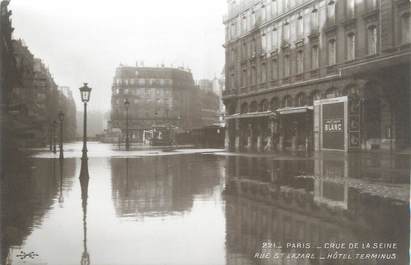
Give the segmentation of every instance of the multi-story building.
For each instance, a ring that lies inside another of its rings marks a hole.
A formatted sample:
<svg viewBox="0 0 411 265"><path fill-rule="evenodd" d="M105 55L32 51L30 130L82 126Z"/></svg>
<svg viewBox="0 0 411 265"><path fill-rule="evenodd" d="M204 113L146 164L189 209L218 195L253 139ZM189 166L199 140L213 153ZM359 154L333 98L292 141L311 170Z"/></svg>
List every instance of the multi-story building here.
<svg viewBox="0 0 411 265"><path fill-rule="evenodd" d="M410 12L410 2L405 0L367 0L363 1L347 0L229 0L228 13L224 20L226 35L225 49L226 53L226 87L223 98L228 113L226 143L230 148L262 150L285 149L326 149L324 142L330 121L340 131L345 150L356 149L384 149L393 150L410 145L410 55L411 49ZM325 120L323 104L333 102L332 98L336 98L336 102L344 102L340 119Z"/></svg>
<svg viewBox="0 0 411 265"><path fill-rule="evenodd" d="M213 80L202 79L198 81L198 85L199 89L197 99L198 97L199 105L201 108L201 125L202 127L206 126L210 126L219 124L220 110L220 97L215 93L215 89Z"/></svg>
<svg viewBox="0 0 411 265"><path fill-rule="evenodd" d="M185 130L201 127L200 110L196 103L195 96L198 89L195 85L191 72L180 68L158 67L140 67L120 66L116 70L112 88L112 105L111 120L109 124L110 129L119 128L124 136L126 132L126 107L124 103L127 98L129 104L128 111L128 117L129 135L133 141L142 141L144 131L151 129L153 125L170 125Z"/></svg>

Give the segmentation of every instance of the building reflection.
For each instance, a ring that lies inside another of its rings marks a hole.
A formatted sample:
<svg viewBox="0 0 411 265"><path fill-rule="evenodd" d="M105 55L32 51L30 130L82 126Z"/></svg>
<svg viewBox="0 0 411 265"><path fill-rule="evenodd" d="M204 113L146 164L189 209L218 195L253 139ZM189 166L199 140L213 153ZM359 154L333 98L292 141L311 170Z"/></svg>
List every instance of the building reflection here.
<svg viewBox="0 0 411 265"><path fill-rule="evenodd" d="M274 160L270 158L241 157L237 156L228 158L227 175L225 194L226 194L227 264L298 264L292 259L281 259L259 260L254 258L255 253L261 251L262 242L272 241L284 246L286 242L309 242L316 247L326 242L399 242L398 259L393 263L384 259L382 264L408 264L408 238L409 226L408 199L402 200L396 199L395 194L389 195L386 188L387 184L374 181L379 180L390 181L390 186L395 179L397 184L408 181L410 164L403 159L397 158L387 161L380 156L378 164L369 165L377 160L368 156L354 155L350 157L336 155L328 160L319 157L309 160ZM318 256L328 254L325 250L316 248L311 251L316 254L317 260L302 260L300 264L343 264L344 261L320 260ZM301 250L283 248L273 249L271 254L301 252ZM373 260L363 260L360 264L381 264ZM371 172L376 172L378 167L379 174L373 177L374 182L370 181Z"/></svg>
<svg viewBox="0 0 411 265"><path fill-rule="evenodd" d="M132 216L136 217L149 216L160 216L176 214L188 211L192 208L195 195L200 195L207 196L212 194L213 190L219 183L219 178L218 169L221 159L216 157L211 156L205 159L194 156L154 156L143 158L132 158L120 159L114 158L111 160L112 176L112 196L117 215L123 217Z"/></svg>
<svg viewBox="0 0 411 265"><path fill-rule="evenodd" d="M2 265L9 254L10 247L21 246L26 238L30 235L34 227L41 225L43 219L46 214L59 200L60 195L66 190L70 189L75 172L76 162L74 159L66 159L64 167L59 172L57 159L36 159L27 157L20 153L15 157L7 157L2 165L1 188L1 244L1 253Z"/></svg>

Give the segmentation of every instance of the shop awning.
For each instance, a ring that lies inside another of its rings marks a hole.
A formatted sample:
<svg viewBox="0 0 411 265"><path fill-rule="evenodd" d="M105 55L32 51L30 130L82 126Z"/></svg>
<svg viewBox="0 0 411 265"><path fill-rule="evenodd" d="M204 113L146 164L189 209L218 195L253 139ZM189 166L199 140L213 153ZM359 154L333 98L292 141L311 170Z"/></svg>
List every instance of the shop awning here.
<svg viewBox="0 0 411 265"><path fill-rule="evenodd" d="M304 113L308 112L313 110L313 106L304 106L300 107L287 107L278 109L275 111L281 115L291 114Z"/></svg>
<svg viewBox="0 0 411 265"><path fill-rule="evenodd" d="M233 119L249 118L266 117L274 116L278 115L274 112L270 111L265 111L263 112L258 112L242 113L238 113L231 115L227 115L225 118L226 120Z"/></svg>

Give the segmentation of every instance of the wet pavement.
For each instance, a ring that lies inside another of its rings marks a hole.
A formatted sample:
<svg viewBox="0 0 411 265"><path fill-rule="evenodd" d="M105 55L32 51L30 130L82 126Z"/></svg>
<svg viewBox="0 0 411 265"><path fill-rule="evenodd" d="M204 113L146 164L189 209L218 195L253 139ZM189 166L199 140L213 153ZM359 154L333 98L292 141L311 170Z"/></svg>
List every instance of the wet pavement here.
<svg viewBox="0 0 411 265"><path fill-rule="evenodd" d="M20 154L5 165L1 186L2 206L1 233L2 261L6 264L31 264L69 265L74 264L122 265L130 264L211 264L256 264L408 264L410 159L408 155L364 154L345 155L340 153L316 154L311 156L290 154L268 155L235 154L213 149L176 149L136 150L129 152L114 149L110 144L89 143L88 179L81 177L81 143L66 145L65 159L62 163L57 156L45 150L37 150L30 158Z"/></svg>

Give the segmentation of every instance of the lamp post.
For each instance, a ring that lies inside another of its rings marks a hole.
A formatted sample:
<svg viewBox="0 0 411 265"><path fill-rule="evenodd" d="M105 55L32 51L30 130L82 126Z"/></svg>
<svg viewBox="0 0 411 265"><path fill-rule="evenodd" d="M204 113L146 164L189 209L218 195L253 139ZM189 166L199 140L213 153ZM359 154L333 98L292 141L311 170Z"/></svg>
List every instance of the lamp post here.
<svg viewBox="0 0 411 265"><path fill-rule="evenodd" d="M52 124L53 132L53 153L57 154L55 153L57 153L56 144L56 135L55 131L56 133L57 122L55 119Z"/></svg>
<svg viewBox="0 0 411 265"><path fill-rule="evenodd" d="M58 115L58 116L60 123L60 143L59 147L60 153L59 158L62 159L64 158L63 151L63 128L64 114L61 110Z"/></svg>
<svg viewBox="0 0 411 265"><path fill-rule="evenodd" d="M90 87L89 88L87 83L83 83L85 84L83 86L79 88L82 102L83 102L84 106L83 126L83 141L82 156L82 160L87 160L87 103L90 99L90 94L92 89Z"/></svg>
<svg viewBox="0 0 411 265"><path fill-rule="evenodd" d="M128 110L130 103L127 98L126 98L124 102L124 103L126 110L126 151L129 151L129 139L128 122Z"/></svg>

